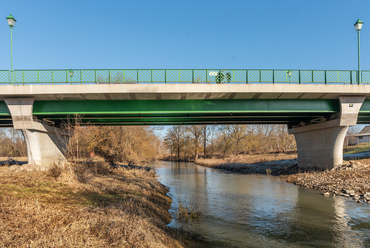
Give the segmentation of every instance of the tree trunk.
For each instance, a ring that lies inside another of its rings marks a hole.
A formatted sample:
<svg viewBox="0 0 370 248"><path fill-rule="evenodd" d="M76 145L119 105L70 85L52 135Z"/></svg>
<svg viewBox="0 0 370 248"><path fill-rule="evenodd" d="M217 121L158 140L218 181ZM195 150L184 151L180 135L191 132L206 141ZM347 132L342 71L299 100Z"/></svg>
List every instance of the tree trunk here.
<svg viewBox="0 0 370 248"><path fill-rule="evenodd" d="M177 152L177 159L179 162L180 158L180 146L178 143Z"/></svg>
<svg viewBox="0 0 370 248"><path fill-rule="evenodd" d="M203 139L204 139L203 145L204 153L204 158L208 157L207 156L207 152L206 148L207 142L207 132L206 134L207 130L205 129L207 129L205 126L204 130L204 134L202 135L204 135Z"/></svg>

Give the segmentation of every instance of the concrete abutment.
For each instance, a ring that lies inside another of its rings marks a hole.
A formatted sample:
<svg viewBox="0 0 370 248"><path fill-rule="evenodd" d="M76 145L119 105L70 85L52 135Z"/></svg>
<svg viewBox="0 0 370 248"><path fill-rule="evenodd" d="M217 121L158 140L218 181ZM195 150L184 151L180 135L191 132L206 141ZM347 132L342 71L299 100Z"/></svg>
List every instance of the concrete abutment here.
<svg viewBox="0 0 370 248"><path fill-rule="evenodd" d="M11 114L14 129L21 129L26 141L28 160L28 164L37 165L41 167L47 167L55 163L58 164L63 164L67 161L65 156L67 149L69 136L64 133L62 129L46 124L34 119L32 115L33 105L34 99L30 98L11 98L5 100Z"/></svg>

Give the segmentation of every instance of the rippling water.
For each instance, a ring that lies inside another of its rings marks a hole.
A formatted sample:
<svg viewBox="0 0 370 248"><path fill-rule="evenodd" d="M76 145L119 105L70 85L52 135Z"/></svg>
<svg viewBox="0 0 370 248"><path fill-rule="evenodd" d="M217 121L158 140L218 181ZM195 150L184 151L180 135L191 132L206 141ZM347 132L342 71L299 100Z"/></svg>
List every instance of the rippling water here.
<svg viewBox="0 0 370 248"><path fill-rule="evenodd" d="M156 170L161 182L170 188L170 195L174 200L170 211L174 219L170 226L185 228L204 237L205 242L192 245L192 247L370 247L370 205L360 204L341 197L325 197L314 191L304 190L277 177L261 175L245 175L226 172L195 165L194 163L163 162L157 162L152 165ZM203 217L200 221L184 224L175 220L179 200L191 206L197 205L201 210Z"/></svg>

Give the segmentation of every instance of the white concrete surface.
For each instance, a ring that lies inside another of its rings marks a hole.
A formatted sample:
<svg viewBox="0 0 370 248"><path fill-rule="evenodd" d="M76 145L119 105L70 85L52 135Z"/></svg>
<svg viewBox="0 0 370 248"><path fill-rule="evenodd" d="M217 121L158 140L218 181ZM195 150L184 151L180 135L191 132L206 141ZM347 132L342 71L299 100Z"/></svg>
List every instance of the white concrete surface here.
<svg viewBox="0 0 370 248"><path fill-rule="evenodd" d="M321 125L319 124L315 124L308 126L299 128L300 132L294 129L294 133L297 145L298 157L298 165L301 167L317 167L325 169L331 169L342 165L343 161L343 144L345 136L349 126L332 126L328 125L323 128L312 129L312 126Z"/></svg>
<svg viewBox="0 0 370 248"><path fill-rule="evenodd" d="M53 164L63 164L67 161L65 156L68 143L68 137L61 134L62 132L56 128L54 133L47 132L43 132L38 130L30 129L22 129L22 132L25 138L27 149L28 159L28 163L31 164L40 166L47 167Z"/></svg>
<svg viewBox="0 0 370 248"><path fill-rule="evenodd" d="M28 158L28 163L45 167L49 166L54 163L59 164L64 164L66 161L65 155L68 144L68 137L61 129L33 120L32 112L34 100L33 98L10 98L5 100L11 114L14 128L22 130L26 142Z"/></svg>
<svg viewBox="0 0 370 248"><path fill-rule="evenodd" d="M0 100L19 97L28 98L33 98L37 100L137 100L182 99L339 99L340 96L363 96L370 100L370 89L367 85L311 84L210 84L78 84L68 85L0 85Z"/></svg>

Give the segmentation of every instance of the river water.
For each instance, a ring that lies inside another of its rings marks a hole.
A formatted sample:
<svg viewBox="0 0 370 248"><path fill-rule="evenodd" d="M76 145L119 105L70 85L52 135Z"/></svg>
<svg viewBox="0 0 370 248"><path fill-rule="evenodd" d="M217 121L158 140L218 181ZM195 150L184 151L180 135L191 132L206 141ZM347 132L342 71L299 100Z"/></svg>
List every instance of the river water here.
<svg viewBox="0 0 370 248"><path fill-rule="evenodd" d="M169 187L173 202L170 210L173 220L170 226L183 228L204 237L204 241L190 245L190 247L343 247L370 247L370 205L357 203L352 200L341 197L325 197L317 192L300 188L277 177L262 175L246 175L227 172L195 165L194 163L164 162L157 162L152 164L160 178L161 183ZM175 220L179 201L190 206L195 206L201 210L202 214L201 220L185 223Z"/></svg>

